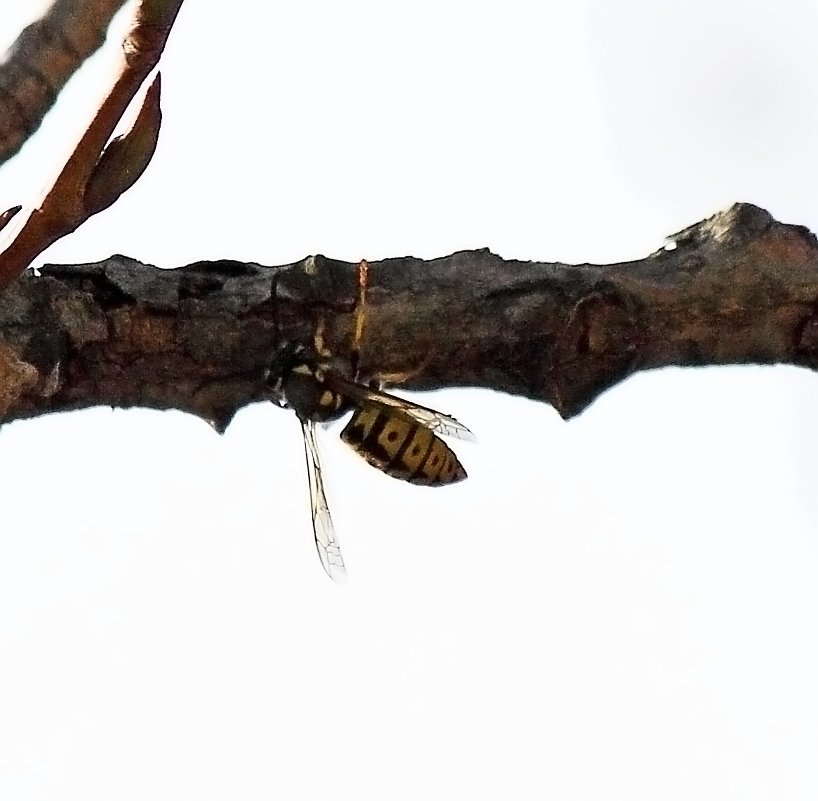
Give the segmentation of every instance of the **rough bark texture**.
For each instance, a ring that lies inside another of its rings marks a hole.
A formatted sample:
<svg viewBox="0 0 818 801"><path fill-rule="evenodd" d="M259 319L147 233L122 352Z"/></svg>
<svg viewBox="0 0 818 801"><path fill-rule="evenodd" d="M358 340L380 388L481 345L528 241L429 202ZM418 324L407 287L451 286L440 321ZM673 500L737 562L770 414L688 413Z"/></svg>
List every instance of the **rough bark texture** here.
<svg viewBox="0 0 818 801"><path fill-rule="evenodd" d="M405 374L404 388L426 389L447 386L481 386L548 402L566 417L579 413L603 391L638 370L669 365L689 366L744 363L818 365L818 242L806 228L776 222L765 210L741 203L672 237L667 247L639 261L602 266L506 261L486 250L463 252L430 261L402 257L369 263L361 368L363 375ZM222 430L242 405L272 397L264 375L276 361L282 341L311 347L317 321L325 321L325 344L338 358L348 356L353 338L358 281L357 266L318 256L278 268L221 260L162 271L119 255L97 264L48 266L39 277L27 273L0 296L0 422L44 413L100 405L174 408L197 414Z"/></svg>

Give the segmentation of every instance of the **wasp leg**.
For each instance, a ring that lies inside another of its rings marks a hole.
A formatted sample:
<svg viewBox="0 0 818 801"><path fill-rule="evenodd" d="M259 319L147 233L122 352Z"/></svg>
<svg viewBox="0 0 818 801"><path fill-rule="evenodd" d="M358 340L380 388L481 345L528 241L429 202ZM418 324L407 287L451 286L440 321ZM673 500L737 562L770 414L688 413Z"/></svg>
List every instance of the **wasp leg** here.
<svg viewBox="0 0 818 801"><path fill-rule="evenodd" d="M362 347L364 327L366 314L366 296L369 266L367 260L362 260L358 265L358 296L355 308L355 333L352 345L350 357L352 369L353 380L357 381L359 377L360 355Z"/></svg>
<svg viewBox="0 0 818 801"><path fill-rule="evenodd" d="M398 372L388 373L379 373L375 379L380 385L386 385L399 386L422 372L430 363L432 359L432 351L430 350L420 363L412 369Z"/></svg>

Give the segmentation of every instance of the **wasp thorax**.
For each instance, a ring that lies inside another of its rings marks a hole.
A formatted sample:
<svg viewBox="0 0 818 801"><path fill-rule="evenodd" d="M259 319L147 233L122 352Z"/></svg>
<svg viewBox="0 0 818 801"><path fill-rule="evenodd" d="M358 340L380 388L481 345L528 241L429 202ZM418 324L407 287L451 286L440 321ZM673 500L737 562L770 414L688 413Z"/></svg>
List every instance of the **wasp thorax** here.
<svg viewBox="0 0 818 801"><path fill-rule="evenodd" d="M350 405L342 395L328 387L322 370L303 363L294 367L283 381L282 390L287 403L296 413L302 421L308 420L321 422L337 418L347 410Z"/></svg>

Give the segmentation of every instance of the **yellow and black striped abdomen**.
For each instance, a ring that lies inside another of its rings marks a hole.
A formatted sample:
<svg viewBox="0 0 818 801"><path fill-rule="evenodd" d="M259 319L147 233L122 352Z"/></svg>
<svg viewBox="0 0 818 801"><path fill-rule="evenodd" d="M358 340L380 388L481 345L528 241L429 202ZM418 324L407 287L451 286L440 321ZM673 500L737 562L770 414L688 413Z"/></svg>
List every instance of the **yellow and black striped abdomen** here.
<svg viewBox="0 0 818 801"><path fill-rule="evenodd" d="M465 479L467 475L454 452L438 437L427 428L399 409L385 409L375 405L366 404L356 409L350 421L341 433L341 439L368 462L389 475L413 483L431 486L454 483Z"/></svg>

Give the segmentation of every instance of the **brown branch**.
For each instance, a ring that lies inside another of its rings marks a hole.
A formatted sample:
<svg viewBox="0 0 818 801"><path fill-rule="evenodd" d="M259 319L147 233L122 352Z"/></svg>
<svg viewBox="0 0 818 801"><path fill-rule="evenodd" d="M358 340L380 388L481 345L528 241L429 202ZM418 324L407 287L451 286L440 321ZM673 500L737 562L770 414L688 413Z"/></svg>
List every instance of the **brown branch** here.
<svg viewBox="0 0 818 801"><path fill-rule="evenodd" d="M406 389L464 385L487 387L551 403L567 418L578 413L603 391L638 370L671 365L689 366L752 363L818 366L818 241L803 227L779 223L759 207L742 203L676 235L668 246L640 261L600 266L506 261L486 250L462 252L428 262L408 257L369 263L361 369L363 375L408 374ZM318 317L325 318L325 342L338 357L346 359L354 335L358 266L318 256L279 268L225 261L196 264L168 272L117 256L99 264L44 267L42 278L27 274L0 298L0 421L95 405L173 408L195 413L222 430L241 406L270 397L264 374L279 359L277 345L287 341L310 347Z"/></svg>
<svg viewBox="0 0 818 801"><path fill-rule="evenodd" d="M62 88L81 65L103 44L108 26L113 16L124 4L126 0L56 0L43 17L25 28L8 52L4 61L0 66L0 165L16 154L25 141L38 129L44 117L53 105Z"/></svg>
<svg viewBox="0 0 818 801"><path fill-rule="evenodd" d="M123 44L124 58L122 71L40 207L34 210L16 237L0 256L0 290L22 273L38 254L55 241L74 230L93 214L111 204L138 176L150 160L156 141L160 116L158 108L158 83L147 93L143 108L125 146L112 142L110 155L106 147L116 126L136 93L157 63L183 0L143 0L137 11L134 26ZM123 180L110 177L118 172ZM98 180L100 172L107 174Z"/></svg>

